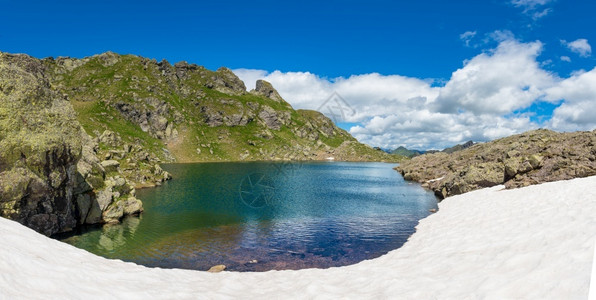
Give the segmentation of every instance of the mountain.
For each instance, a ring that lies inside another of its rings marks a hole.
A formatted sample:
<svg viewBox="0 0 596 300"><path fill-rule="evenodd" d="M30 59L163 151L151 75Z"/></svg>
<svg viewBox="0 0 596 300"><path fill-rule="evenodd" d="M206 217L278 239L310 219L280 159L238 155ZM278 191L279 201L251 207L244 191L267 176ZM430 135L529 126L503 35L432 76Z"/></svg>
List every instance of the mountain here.
<svg viewBox="0 0 596 300"><path fill-rule="evenodd" d="M402 146L399 147L391 151L389 153L399 155L409 158L424 154L430 154L439 152L450 153L456 152L470 147L475 144L473 141L469 141L463 144L459 144L452 147L446 148L442 151L432 150L425 150L427 151L419 150L410 150Z"/></svg>
<svg viewBox="0 0 596 300"><path fill-rule="evenodd" d="M420 155L424 153L424 151L416 150L410 150L402 146L399 147L391 151L391 154L394 154L404 156L410 158Z"/></svg>
<svg viewBox="0 0 596 300"><path fill-rule="evenodd" d="M405 179L419 182L435 192L438 197L442 198L471 191L476 189L503 184L508 188L512 188L553 181L596 175L596 130L589 132L580 132L560 133L544 129L540 129L480 144L476 144L465 149L450 154L445 152L421 155L401 163L396 169L403 175Z"/></svg>
<svg viewBox="0 0 596 300"><path fill-rule="evenodd" d="M180 62L174 65L132 55L120 55L110 52L81 59L64 57L40 59L21 54L15 55L0 52L0 216L16 220L47 235L70 230L81 224L118 222L123 216L142 212L142 202L135 197L135 188L158 185L172 177L158 166L164 162L243 161L252 160L319 160L330 159L346 161L393 161L397 158L362 144L319 112L308 110L294 110L267 81L258 81L255 90L247 93L244 83L227 68L211 71L197 65Z"/></svg>
<svg viewBox="0 0 596 300"><path fill-rule="evenodd" d="M447 153L452 153L466 149L474 145L475 144L473 141L469 141L463 144L459 144L452 147L447 148L443 150L442 151L442 152Z"/></svg>

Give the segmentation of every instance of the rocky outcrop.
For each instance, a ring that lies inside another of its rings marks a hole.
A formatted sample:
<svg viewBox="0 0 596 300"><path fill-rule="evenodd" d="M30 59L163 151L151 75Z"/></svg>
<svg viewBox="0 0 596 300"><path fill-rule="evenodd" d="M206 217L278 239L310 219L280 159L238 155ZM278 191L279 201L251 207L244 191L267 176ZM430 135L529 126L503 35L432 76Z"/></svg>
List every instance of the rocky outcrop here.
<svg viewBox="0 0 596 300"><path fill-rule="evenodd" d="M211 88L223 93L236 95L240 95L246 93L246 87L243 81L238 78L231 70L225 67L221 67L211 76L211 80L207 82L206 87Z"/></svg>
<svg viewBox="0 0 596 300"><path fill-rule="evenodd" d="M443 198L481 188L504 184L508 189L546 182L596 175L596 131L588 132L559 133L548 130L540 129L482 144L476 144L466 149L451 154L443 153L424 154L401 163L396 169L403 175L406 180L418 181L435 192L438 197Z"/></svg>
<svg viewBox="0 0 596 300"><path fill-rule="evenodd" d="M119 172L117 161L102 161L97 157L98 145L81 127L72 106L63 95L54 90L47 76L47 66L40 61L25 55L11 55L0 52L0 216L15 220L45 235L50 235L71 230L80 224L91 224L117 221L127 214L138 214L142 209L142 203L134 197L134 191L128 181L118 176L106 178L106 174ZM112 146L120 143L119 135L105 133L101 139ZM107 54L101 58L107 66L114 63L114 54Z"/></svg>
<svg viewBox="0 0 596 300"><path fill-rule="evenodd" d="M50 84L45 77L45 66L37 60L24 55L8 55L0 52L0 216L16 220L37 231L47 235L71 229L77 225L75 207L73 202L76 166L81 154L81 144L78 138L80 130L74 111L68 102L50 88Z"/></svg>
<svg viewBox="0 0 596 300"><path fill-rule="evenodd" d="M152 97L141 99L136 99L134 103L118 102L114 103L114 107L128 120L138 125L144 132L148 132L153 136L160 139L168 139L175 138L177 131L173 123L166 118L170 116L170 106L165 102Z"/></svg>
<svg viewBox="0 0 596 300"><path fill-rule="evenodd" d="M259 117L264 123L268 128L275 130L280 130L280 129L284 122L283 121L283 116L279 115L277 111L270 107L271 106L264 105L258 115Z"/></svg>
<svg viewBox="0 0 596 300"><path fill-rule="evenodd" d="M257 80L256 82L256 86L255 90L251 91L255 94L260 95L268 98L277 102L281 102L284 101L275 88L268 82L264 80Z"/></svg>

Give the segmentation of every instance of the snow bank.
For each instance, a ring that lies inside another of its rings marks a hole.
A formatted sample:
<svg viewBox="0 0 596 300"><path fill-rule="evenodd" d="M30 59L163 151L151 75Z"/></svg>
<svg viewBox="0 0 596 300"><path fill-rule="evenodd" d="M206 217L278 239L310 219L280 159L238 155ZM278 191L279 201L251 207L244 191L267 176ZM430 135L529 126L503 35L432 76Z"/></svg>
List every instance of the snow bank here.
<svg viewBox="0 0 596 300"><path fill-rule="evenodd" d="M228 272L216 273L171 269L148 268L125 262L105 259L63 243L45 237L17 223L0 218L0 298L20 299L27 298L50 299L104 299L109 298L132 299L164 298L171 299L204 298L339 298L474 299L478 298L571 299L585 299L588 295L596 235L596 176L568 181L556 182L514 190L502 190L502 186L476 191L446 199L441 203L439 212L421 221L416 232L403 247L379 258L347 267L293 271L273 271L261 273L240 273Z"/></svg>

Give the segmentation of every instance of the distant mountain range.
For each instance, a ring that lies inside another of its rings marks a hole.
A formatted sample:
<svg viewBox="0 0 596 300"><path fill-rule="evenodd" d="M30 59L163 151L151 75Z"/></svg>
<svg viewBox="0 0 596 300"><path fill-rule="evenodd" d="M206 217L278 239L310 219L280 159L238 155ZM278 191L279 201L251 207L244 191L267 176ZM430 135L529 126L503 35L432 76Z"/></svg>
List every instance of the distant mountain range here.
<svg viewBox="0 0 596 300"><path fill-rule="evenodd" d="M468 142L461 144L456 145L452 147L446 148L442 151L434 150L420 150L408 149L402 146L392 150L388 152L392 154L401 155L410 158L420 155L428 153L435 153L439 152L450 153L456 152L470 147L476 144L472 141L468 141Z"/></svg>

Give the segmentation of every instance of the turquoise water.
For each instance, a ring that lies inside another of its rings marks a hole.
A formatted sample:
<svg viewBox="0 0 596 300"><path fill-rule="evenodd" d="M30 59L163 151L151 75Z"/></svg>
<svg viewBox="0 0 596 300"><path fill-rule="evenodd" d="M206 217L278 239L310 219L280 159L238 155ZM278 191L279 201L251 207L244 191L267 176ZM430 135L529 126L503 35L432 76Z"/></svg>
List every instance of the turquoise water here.
<svg viewBox="0 0 596 300"><path fill-rule="evenodd" d="M164 165L163 169L173 174L174 179L157 188L139 190L136 195L143 200L145 211L140 217L128 217L119 225L84 228L76 235L64 238L63 241L104 257L115 258L155 267L207 270L213 265L224 264L231 271L263 271L277 269L323 268L346 265L377 257L401 246L413 232L419 220L429 215L429 209L437 208L437 201L433 193L425 190L416 184L407 183L393 168L396 164L331 162L319 163L217 163Z"/></svg>

